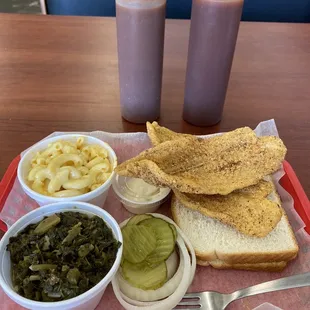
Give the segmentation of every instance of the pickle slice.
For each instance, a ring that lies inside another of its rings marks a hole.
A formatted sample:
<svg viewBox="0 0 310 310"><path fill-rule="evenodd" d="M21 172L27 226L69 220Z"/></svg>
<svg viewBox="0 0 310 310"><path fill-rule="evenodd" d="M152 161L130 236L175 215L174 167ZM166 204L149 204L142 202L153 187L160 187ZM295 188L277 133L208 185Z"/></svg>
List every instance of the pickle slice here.
<svg viewBox="0 0 310 310"><path fill-rule="evenodd" d="M170 224L163 220L159 218L154 218L148 219L140 222L138 226L144 226L152 229L155 231L156 241L156 248L147 256L145 260L150 266L154 266L166 260L170 256L173 251L175 247L175 239L174 235L173 230L170 226Z"/></svg>
<svg viewBox="0 0 310 310"><path fill-rule="evenodd" d="M144 262L137 264L132 264L125 260L122 267L122 274L124 278L132 285L138 288L145 290L154 290L159 288L164 285L167 280L167 269L165 261L161 263L154 268L148 265Z"/></svg>
<svg viewBox="0 0 310 310"><path fill-rule="evenodd" d="M123 242L123 253L124 259L128 260L131 263L139 263L143 261L152 251L154 251L157 245L157 241L156 234L153 228L149 226L127 225L122 228Z"/></svg>
<svg viewBox="0 0 310 310"><path fill-rule="evenodd" d="M142 215L137 215L130 218L130 219L127 223L126 225L136 225L142 221L146 219L154 218L152 217L154 216L147 214L140 214Z"/></svg>

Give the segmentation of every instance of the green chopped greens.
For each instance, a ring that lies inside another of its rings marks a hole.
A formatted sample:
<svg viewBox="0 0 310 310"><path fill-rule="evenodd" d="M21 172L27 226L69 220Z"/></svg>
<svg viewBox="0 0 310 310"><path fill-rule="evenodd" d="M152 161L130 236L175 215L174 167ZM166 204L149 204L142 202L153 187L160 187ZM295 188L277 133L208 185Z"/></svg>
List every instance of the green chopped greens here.
<svg viewBox="0 0 310 310"><path fill-rule="evenodd" d="M39 225L35 228L34 233L40 235L45 233L51 228L57 225L61 220L55 213L54 215L47 217L39 223Z"/></svg>
<svg viewBox="0 0 310 310"><path fill-rule="evenodd" d="M28 299L47 302L64 300L78 296L96 285L110 270L116 258L117 251L121 244L115 239L111 230L99 216L90 217L78 212L63 212L44 218L41 222L29 225L15 237L11 237L7 249L10 253L12 268L12 280L15 291Z"/></svg>

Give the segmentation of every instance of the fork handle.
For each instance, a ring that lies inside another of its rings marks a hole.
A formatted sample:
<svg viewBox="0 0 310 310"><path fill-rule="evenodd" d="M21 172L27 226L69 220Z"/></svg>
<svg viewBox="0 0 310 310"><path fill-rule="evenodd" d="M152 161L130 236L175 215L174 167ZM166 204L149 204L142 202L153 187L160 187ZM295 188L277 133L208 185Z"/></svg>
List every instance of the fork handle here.
<svg viewBox="0 0 310 310"><path fill-rule="evenodd" d="M246 288L232 293L233 299L239 299L245 297L259 294L287 289L300 287L309 286L310 284L310 272L305 273L287 277L282 278L266 282Z"/></svg>

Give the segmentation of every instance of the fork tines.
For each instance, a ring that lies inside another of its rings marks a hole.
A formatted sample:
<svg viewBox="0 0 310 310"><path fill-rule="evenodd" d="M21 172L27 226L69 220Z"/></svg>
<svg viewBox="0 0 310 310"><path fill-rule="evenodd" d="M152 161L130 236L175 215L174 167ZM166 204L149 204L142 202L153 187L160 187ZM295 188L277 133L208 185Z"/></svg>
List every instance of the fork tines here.
<svg viewBox="0 0 310 310"><path fill-rule="evenodd" d="M182 299L174 309L177 310L193 310L200 309L202 306L200 302L201 301L201 297L196 293L187 293ZM188 306L190 307L188 308L184 308Z"/></svg>

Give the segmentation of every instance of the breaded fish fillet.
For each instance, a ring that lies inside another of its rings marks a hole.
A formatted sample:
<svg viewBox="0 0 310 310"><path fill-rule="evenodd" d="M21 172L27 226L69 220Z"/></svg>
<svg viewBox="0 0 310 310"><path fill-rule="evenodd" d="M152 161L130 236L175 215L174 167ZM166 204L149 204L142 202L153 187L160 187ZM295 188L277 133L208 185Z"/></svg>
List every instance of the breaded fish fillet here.
<svg viewBox="0 0 310 310"><path fill-rule="evenodd" d="M226 224L230 225L242 233L252 236L260 237L264 237L274 229L282 217L282 212L280 206L280 200L277 195L272 181L266 181L262 180L257 184L241 190L235 191L226 196L220 195L206 195L186 194L178 191L174 191L175 197L181 202L183 206L197 211L207 216L217 219Z"/></svg>
<svg viewBox="0 0 310 310"><path fill-rule="evenodd" d="M203 194L213 195L217 194L226 195L235 190L256 184L264 177L278 170L286 154L286 148L280 138L271 136L257 137L252 129L245 127L224 134L207 139L203 139L190 136L164 142L119 165L114 171L120 175L140 178L147 182L156 186L166 186L184 193Z"/></svg>
<svg viewBox="0 0 310 310"><path fill-rule="evenodd" d="M191 137L191 135L187 134L175 133L177 132L172 131L167 128L161 126L160 127L158 123L154 121L153 123L148 122L146 123L147 131L149 137L153 146L156 146L164 142L172 140L183 137Z"/></svg>

